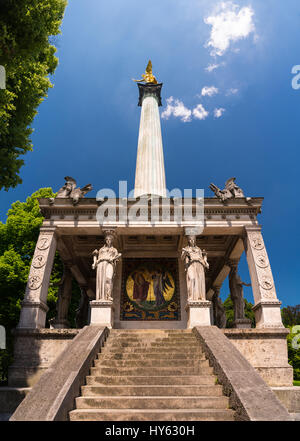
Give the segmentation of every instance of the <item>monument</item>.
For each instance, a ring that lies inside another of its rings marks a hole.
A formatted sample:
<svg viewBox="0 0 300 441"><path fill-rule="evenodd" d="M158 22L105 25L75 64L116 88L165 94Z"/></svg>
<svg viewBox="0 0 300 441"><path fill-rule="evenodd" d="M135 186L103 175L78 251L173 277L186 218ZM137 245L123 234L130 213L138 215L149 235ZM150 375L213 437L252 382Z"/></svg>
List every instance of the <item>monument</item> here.
<svg viewBox="0 0 300 441"><path fill-rule="evenodd" d="M136 166L134 194L130 196L92 198L85 196L92 188L90 184L80 189L73 178L67 175L65 184L54 199L39 199L40 209L44 217L32 262L18 326L15 332L15 357L9 373L9 385L32 385L77 335L80 329L70 329L67 319L68 307L72 293L71 282L75 281L81 289L82 296L77 311L77 327L100 325L109 329L138 330L185 330L200 326L206 327L217 326L271 386L290 386L292 382L292 367L288 364L286 338L288 332L282 325L280 310L281 303L277 296L271 268L258 217L262 208L263 197L246 197L233 178L228 179L223 190L211 184L213 194L203 200L201 220L196 215L200 198L196 196L184 200L167 192L159 108L162 104L161 93L163 84L158 82L152 72L152 65L150 60L145 73L137 82L139 94L138 105L141 109ZM57 316L50 324L47 318L47 295L54 256L57 251L66 269L59 287ZM247 259L252 288L256 327L252 328L244 315L243 284L237 273L238 262L244 251ZM235 313L235 329L226 329L226 316L219 294L223 283L228 276ZM93 185L105 189L105 182L98 182Z"/></svg>

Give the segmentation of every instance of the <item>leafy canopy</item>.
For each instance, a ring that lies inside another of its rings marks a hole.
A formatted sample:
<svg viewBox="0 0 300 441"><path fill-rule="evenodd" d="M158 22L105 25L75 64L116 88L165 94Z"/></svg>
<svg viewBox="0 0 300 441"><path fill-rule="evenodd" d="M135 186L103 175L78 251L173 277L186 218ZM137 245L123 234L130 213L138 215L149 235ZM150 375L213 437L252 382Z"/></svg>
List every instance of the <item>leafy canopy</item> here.
<svg viewBox="0 0 300 441"><path fill-rule="evenodd" d="M48 78L49 74L53 74L59 62L55 56L56 48L49 43L49 37L60 33L60 27L67 2L66 0L0 0L0 64L6 69L6 89L0 89L0 189L7 190L11 187L15 187L22 182L19 174L20 168L25 162L18 157L33 149L30 136L34 130L30 127L37 112L37 107L47 95L47 91L52 85Z"/></svg>
<svg viewBox="0 0 300 441"><path fill-rule="evenodd" d="M18 201L12 204L11 209L8 211L6 223L0 222L0 325L4 326L6 330L7 342L7 347L6 351L0 350L0 382L7 382L7 376L8 366L12 363L13 343L11 331L18 323L21 306L21 302L24 297L26 285L32 259L39 234L39 230L42 224L44 218L40 212L38 198L56 197L51 188L42 188L27 198L25 203ZM62 263L58 254L56 254L50 280L48 292L47 303L49 308L46 321L46 326L49 326L49 319L56 315L56 306L58 290L58 284L62 276ZM80 299L80 290L75 281L73 281L72 292L72 297L68 317L71 326L75 328L75 315Z"/></svg>

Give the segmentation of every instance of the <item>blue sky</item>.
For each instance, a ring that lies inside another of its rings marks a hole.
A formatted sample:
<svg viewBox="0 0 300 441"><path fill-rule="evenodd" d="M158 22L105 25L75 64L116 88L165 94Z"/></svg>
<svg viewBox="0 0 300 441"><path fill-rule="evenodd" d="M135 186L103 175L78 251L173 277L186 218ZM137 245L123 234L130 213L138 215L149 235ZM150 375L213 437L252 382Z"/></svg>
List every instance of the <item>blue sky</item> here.
<svg viewBox="0 0 300 441"><path fill-rule="evenodd" d="M211 181L221 187L227 178L234 175L247 196L261 196L265 198L262 214L259 218L272 267L279 299L286 305L300 303L298 276L300 272L298 220L299 209L298 184L300 91L292 88L292 66L300 64L300 3L296 0L285 2L270 0L233 1L173 0L153 0L148 4L135 0L127 1L69 0L62 28L62 35L57 38L59 65L52 79L54 87L40 107L34 122L33 151L25 156L25 164L21 173L23 184L9 191L0 193L2 221L12 202L22 200L39 188L51 186L55 191L64 183L63 176L72 175L81 186L91 182L95 189L88 195L95 196L97 190L106 187L117 189L119 180L128 180L129 187L133 188L140 109L137 105L138 91L131 78L140 78L150 57L158 80L164 83L162 91L164 117L162 122L167 188L204 188L206 196L213 196L208 188ZM241 261L240 270L243 280L249 281L245 260ZM252 301L251 289L245 288L246 297ZM227 280L221 293L223 297L228 293ZM206 70L211 65L220 65L212 70Z"/></svg>

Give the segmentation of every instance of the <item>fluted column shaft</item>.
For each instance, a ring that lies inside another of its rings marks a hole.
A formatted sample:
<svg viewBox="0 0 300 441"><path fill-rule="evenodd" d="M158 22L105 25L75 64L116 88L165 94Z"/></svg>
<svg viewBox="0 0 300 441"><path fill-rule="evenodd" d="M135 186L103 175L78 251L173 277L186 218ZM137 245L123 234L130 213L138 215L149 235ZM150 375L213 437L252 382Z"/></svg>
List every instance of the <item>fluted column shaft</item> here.
<svg viewBox="0 0 300 441"><path fill-rule="evenodd" d="M148 92L143 96L139 131L135 183L135 189L134 196L139 197L143 195L148 194L166 197L166 186L164 162L163 149L158 101L157 97L154 93Z"/></svg>

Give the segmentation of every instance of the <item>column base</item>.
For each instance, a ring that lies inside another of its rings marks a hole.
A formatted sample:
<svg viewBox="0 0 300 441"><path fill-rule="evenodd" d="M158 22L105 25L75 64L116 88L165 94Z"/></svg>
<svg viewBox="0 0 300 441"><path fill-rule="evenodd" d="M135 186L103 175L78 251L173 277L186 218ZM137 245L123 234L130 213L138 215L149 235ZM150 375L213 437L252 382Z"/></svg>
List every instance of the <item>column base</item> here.
<svg viewBox="0 0 300 441"><path fill-rule="evenodd" d="M187 327L192 328L196 326L211 326L211 307L212 303L209 301L202 300L204 301L189 301L185 309L186 309L188 316Z"/></svg>
<svg viewBox="0 0 300 441"><path fill-rule="evenodd" d="M114 310L113 303L110 301L101 301L93 300L95 301L90 301L90 306L91 314L90 325L107 326L105 327L112 328L113 326L114 314Z"/></svg>
<svg viewBox="0 0 300 441"><path fill-rule="evenodd" d="M70 328L70 324L68 320L64 319L58 320L60 319L51 319L50 321L49 319L50 329L68 329Z"/></svg>
<svg viewBox="0 0 300 441"><path fill-rule="evenodd" d="M233 328L242 329L250 329L251 327L251 320L246 318L242 319L238 319L234 320L233 324Z"/></svg>
<svg viewBox="0 0 300 441"><path fill-rule="evenodd" d="M277 300L271 301L263 301L263 300L258 303L252 308L255 313L256 324L256 328L260 329L261 328L284 328L282 321L280 308L281 302Z"/></svg>
<svg viewBox="0 0 300 441"><path fill-rule="evenodd" d="M41 301L31 301L25 300L21 303L22 307L20 315L20 319L17 328L27 328L31 329L38 328L45 328L46 315L49 309L45 303Z"/></svg>

